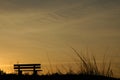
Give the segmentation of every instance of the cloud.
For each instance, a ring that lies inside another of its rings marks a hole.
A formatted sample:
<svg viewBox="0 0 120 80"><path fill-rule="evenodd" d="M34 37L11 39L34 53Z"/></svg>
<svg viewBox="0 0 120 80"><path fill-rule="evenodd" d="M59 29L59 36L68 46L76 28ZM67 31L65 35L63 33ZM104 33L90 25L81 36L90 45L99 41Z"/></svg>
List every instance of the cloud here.
<svg viewBox="0 0 120 80"><path fill-rule="evenodd" d="M69 5L69 7L73 7L73 6L77 5L81 6L81 10L83 7L83 9L88 8L88 10L91 6L92 8L94 7L102 7L104 8L109 5L111 6L112 4L112 6L119 5L120 1L119 0L113 1L115 0L104 0L106 1L102 0L90 0L92 1L86 0L51 0L53 1L47 0L0 0L0 9L6 11L12 12L19 11L17 12L22 11L37 10L42 11L40 10L47 11L58 10L62 8L62 9L66 9Z"/></svg>
<svg viewBox="0 0 120 80"><path fill-rule="evenodd" d="M51 11L52 10L60 7L63 6L67 5L67 2L70 2L68 4L72 3L71 2L71 1L56 0L51 0L53 1L48 0L44 1L45 0L14 0L8 1L10 0L3 0L5 1L1 0L0 3L0 5L1 9L0 7L1 10L5 10L10 12L15 11L13 12L17 11L20 12L18 11L31 10L35 10L33 9L37 10L41 10L39 11L43 10L46 11L47 10Z"/></svg>
<svg viewBox="0 0 120 80"><path fill-rule="evenodd" d="M90 0L92 1L86 0L52 0L54 1L46 0L19 0L3 0L5 1L0 1L1 6L0 9L3 10L3 14L0 15L0 32L4 41L10 38L14 41L16 40L19 42L15 42L18 44L20 42L27 42L28 40L32 42L38 41L43 41L43 44L47 42L51 44L54 43L54 40L59 43L65 41L69 40L72 43L76 42L76 39L78 43L80 39L84 40L88 39L88 41L91 40L95 39L97 37L102 39L106 37L103 37L107 35L111 38L111 36L113 37L118 34L120 29L119 25L120 25L119 21L120 17L119 0L113 1L115 0ZM115 38L118 39L118 38L119 37Z"/></svg>

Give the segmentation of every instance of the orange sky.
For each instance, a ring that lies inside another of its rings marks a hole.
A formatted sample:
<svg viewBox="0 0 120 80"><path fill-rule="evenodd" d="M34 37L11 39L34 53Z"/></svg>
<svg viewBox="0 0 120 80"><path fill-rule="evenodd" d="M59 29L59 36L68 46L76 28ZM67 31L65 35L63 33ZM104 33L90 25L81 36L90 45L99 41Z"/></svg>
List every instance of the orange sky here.
<svg viewBox="0 0 120 80"><path fill-rule="evenodd" d="M51 0L53 1L47 0L46 1L40 0L6 0L1 0L0 3L0 57L0 64L3 65L12 65L17 62L22 63L34 63L49 64L47 54L49 55L52 64L56 65L63 64L73 64L74 60L70 58L72 56L76 57L70 47L71 46L79 50L83 49L84 52L88 47L89 49L89 53L94 52L92 53L98 57L98 61L101 61L102 57L107 50L110 52L107 55L111 56L116 67L115 69L120 67L120 61L119 63L120 53L120 19L120 1L118 0ZM3 70L7 71L6 69Z"/></svg>

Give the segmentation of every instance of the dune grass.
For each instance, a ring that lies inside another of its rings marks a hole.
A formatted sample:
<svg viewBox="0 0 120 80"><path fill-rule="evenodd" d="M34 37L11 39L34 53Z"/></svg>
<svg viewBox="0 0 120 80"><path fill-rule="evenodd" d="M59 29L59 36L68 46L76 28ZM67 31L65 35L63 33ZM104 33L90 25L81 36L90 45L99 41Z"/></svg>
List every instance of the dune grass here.
<svg viewBox="0 0 120 80"><path fill-rule="evenodd" d="M113 76L113 73L111 67L111 61L107 64L105 61L105 57L103 58L102 67L102 68L99 67L97 62L95 56L84 56L75 49L73 47L72 50L74 51L74 55L78 56L76 58L78 57L79 61L77 63L78 68L79 66L80 71L78 73L74 73L74 71L69 65L67 69L64 65L61 66L63 70L64 69L66 71L66 75L65 73L64 75L60 68L60 66L57 67L56 65L57 72L55 73L48 71L48 74L44 75L24 75L8 74L0 75L0 80L11 80L9 79L16 80L119 80L119 77L118 79L116 78L111 77ZM50 66L51 64L50 59L48 59L49 61ZM52 69L52 66L51 67Z"/></svg>
<svg viewBox="0 0 120 80"><path fill-rule="evenodd" d="M99 75L103 76L112 77L113 75L113 73L111 67L111 60L108 64L104 61L106 60L104 58L103 61L101 65L102 65L101 69L100 66L98 66L97 62L94 56L89 57L88 55L87 57L82 55L82 57L80 54L77 50L71 47L74 52L74 54L76 54L79 59L79 63L80 69L79 74L95 75Z"/></svg>

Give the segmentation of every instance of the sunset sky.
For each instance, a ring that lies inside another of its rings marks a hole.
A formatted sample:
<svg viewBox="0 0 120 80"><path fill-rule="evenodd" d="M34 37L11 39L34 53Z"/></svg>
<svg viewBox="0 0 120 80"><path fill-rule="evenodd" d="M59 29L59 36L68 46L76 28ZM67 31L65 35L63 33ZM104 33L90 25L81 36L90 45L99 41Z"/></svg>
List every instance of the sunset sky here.
<svg viewBox="0 0 120 80"><path fill-rule="evenodd" d="M120 67L120 12L120 0L0 0L0 62L1 68L9 66L19 62L20 63L40 63L43 65L48 65L49 68L49 59L52 65L51 66L64 64L65 65L74 64L74 59L72 59L73 55L75 58L76 56L70 47L72 46L73 47L79 51L82 49L84 55L84 51L88 50L89 53L92 53L101 61L104 54L107 53L108 58L112 58L112 62L115 66L115 70ZM7 71L7 68L3 70ZM120 71L116 72L120 74Z"/></svg>

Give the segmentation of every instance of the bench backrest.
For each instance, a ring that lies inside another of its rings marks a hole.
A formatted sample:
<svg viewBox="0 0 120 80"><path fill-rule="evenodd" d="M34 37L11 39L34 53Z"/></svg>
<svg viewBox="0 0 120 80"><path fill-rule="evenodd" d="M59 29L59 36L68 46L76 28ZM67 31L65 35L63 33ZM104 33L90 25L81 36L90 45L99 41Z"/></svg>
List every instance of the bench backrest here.
<svg viewBox="0 0 120 80"><path fill-rule="evenodd" d="M41 68L41 64L14 64L14 69L18 69L16 70L21 69L37 69Z"/></svg>

